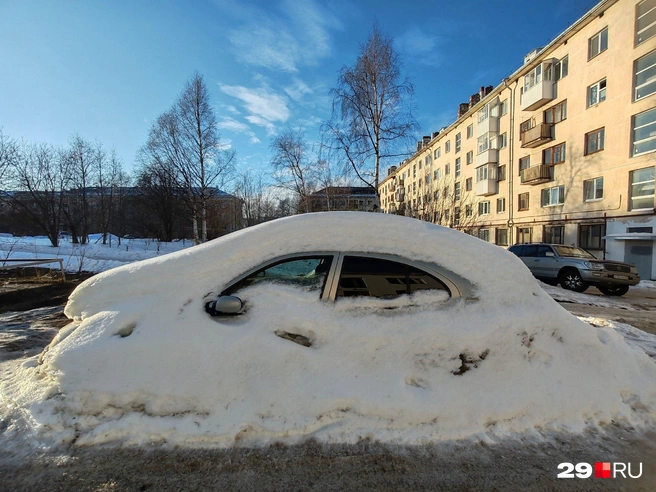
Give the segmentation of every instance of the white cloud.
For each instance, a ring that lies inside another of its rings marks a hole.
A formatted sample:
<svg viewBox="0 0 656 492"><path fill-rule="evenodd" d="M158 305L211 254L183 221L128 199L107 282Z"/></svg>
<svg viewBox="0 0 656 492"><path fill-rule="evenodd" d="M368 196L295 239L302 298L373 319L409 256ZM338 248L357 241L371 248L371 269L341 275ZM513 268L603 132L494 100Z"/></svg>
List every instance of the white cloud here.
<svg viewBox="0 0 656 492"><path fill-rule="evenodd" d="M221 130L225 130L230 132L246 134L249 138L250 143L260 143L259 139L249 126L228 116L224 116L221 120L216 126Z"/></svg>
<svg viewBox="0 0 656 492"><path fill-rule="evenodd" d="M441 64L443 57L438 49L439 40L438 36L427 34L419 27L413 26L402 35L395 40L395 43L400 52L404 53L407 57L411 58L417 63L429 66L438 66Z"/></svg>
<svg viewBox="0 0 656 492"><path fill-rule="evenodd" d="M275 131L275 123L284 123L290 117L290 112L287 106L287 101L285 97L271 92L266 88L253 89L242 86L237 86L221 85L220 89L225 93L240 100L249 114L246 116L246 120L255 125L261 126L267 129L267 132L271 134Z"/></svg>
<svg viewBox="0 0 656 492"><path fill-rule="evenodd" d="M294 83L284 89L288 96L295 101L299 101L306 94L310 94L313 92L311 88L300 79L294 79Z"/></svg>
<svg viewBox="0 0 656 492"><path fill-rule="evenodd" d="M242 8L230 2L221 2L220 8L225 12L237 17L242 24L228 33L228 38L232 44L236 55L245 63L288 72L297 72L300 66L316 65L320 59L328 57L332 52L330 29L341 28L341 22L330 12L313 0L300 1L294 0L283 0L279 5L279 15L270 8L266 10L257 8L251 5Z"/></svg>

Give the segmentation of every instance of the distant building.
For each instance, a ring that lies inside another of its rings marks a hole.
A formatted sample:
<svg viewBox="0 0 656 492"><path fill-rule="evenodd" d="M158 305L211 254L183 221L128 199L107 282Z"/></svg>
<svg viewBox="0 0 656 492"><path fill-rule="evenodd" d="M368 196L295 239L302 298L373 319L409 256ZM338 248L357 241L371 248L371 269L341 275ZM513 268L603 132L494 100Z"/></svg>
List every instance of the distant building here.
<svg viewBox="0 0 656 492"><path fill-rule="evenodd" d="M656 0L603 0L546 46L529 52L520 67L497 86L483 87L453 111L457 121L418 141L416 154L391 169L378 188L384 212L402 214L462 230L501 246L537 241L582 246L600 257L634 263L643 279L656 279L656 221L654 192L656 152Z"/></svg>
<svg viewBox="0 0 656 492"><path fill-rule="evenodd" d="M376 200L376 193L374 187L337 187L333 186L324 188L315 192L310 195L311 209L314 212L327 211L373 211Z"/></svg>

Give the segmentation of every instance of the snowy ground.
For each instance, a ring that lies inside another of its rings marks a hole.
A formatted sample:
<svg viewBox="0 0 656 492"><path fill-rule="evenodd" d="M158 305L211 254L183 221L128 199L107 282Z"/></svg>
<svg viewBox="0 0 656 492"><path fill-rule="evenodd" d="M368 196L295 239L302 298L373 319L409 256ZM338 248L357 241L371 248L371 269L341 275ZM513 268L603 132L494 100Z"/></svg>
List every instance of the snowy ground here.
<svg viewBox="0 0 656 492"><path fill-rule="evenodd" d="M2 234L0 238L0 267L10 265L2 261L6 259L62 259L64 268L68 272L78 272L82 271L96 273L140 260L156 257L192 246L193 242L189 240L182 240L169 243L162 242L155 239L121 239L120 244L118 237L111 235L107 237L107 244L102 244L102 234L91 234L89 243L85 245L73 245L69 237L62 237L59 247L52 247L47 237L18 237ZM40 265L43 267L60 268L58 263Z"/></svg>

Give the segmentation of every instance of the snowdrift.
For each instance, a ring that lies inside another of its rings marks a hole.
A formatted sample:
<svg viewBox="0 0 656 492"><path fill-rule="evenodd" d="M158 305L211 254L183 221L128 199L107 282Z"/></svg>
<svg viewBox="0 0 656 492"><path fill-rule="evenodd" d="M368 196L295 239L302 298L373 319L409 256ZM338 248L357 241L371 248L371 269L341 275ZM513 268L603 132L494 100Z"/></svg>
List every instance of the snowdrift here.
<svg viewBox="0 0 656 492"><path fill-rule="evenodd" d="M60 333L39 362L31 361L3 384L0 393L29 416L30 425L38 435L80 444L112 442L132 444L157 442L181 445L261 445L274 442L294 443L312 437L325 442L353 442L367 438L389 442L415 444L480 435L555 430L576 431L613 422L634 427L656 423L656 364L644 352L628 345L614 329L588 326L565 311L543 291L520 260L503 249L455 231L404 217L361 213L321 213L286 218L244 230L197 247L109 270L86 281L72 294L65 312L74 322ZM436 263L473 283L475 295L445 303L442 293L421 292L393 300L395 309L384 309L385 300L349 298L330 303L319 301L316 294L285 286L265 284L248 287L242 295L259 299L245 314L231 319L212 319L204 312L204 303L221 292L232 279L271 258L303 251L351 251L387 253ZM309 348L274 335L280 329L292 330L314 340Z"/></svg>

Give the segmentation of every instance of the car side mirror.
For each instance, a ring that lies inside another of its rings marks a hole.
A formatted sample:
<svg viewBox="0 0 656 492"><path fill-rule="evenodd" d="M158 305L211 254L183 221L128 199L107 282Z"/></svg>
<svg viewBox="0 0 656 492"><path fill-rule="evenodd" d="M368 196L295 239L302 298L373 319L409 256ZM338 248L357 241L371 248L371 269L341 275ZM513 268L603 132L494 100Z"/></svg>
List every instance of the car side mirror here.
<svg viewBox="0 0 656 492"><path fill-rule="evenodd" d="M243 303L239 297L226 295L225 296L221 296L217 299L206 303L205 308L206 312L212 316L227 315L235 315L240 313L243 307Z"/></svg>

